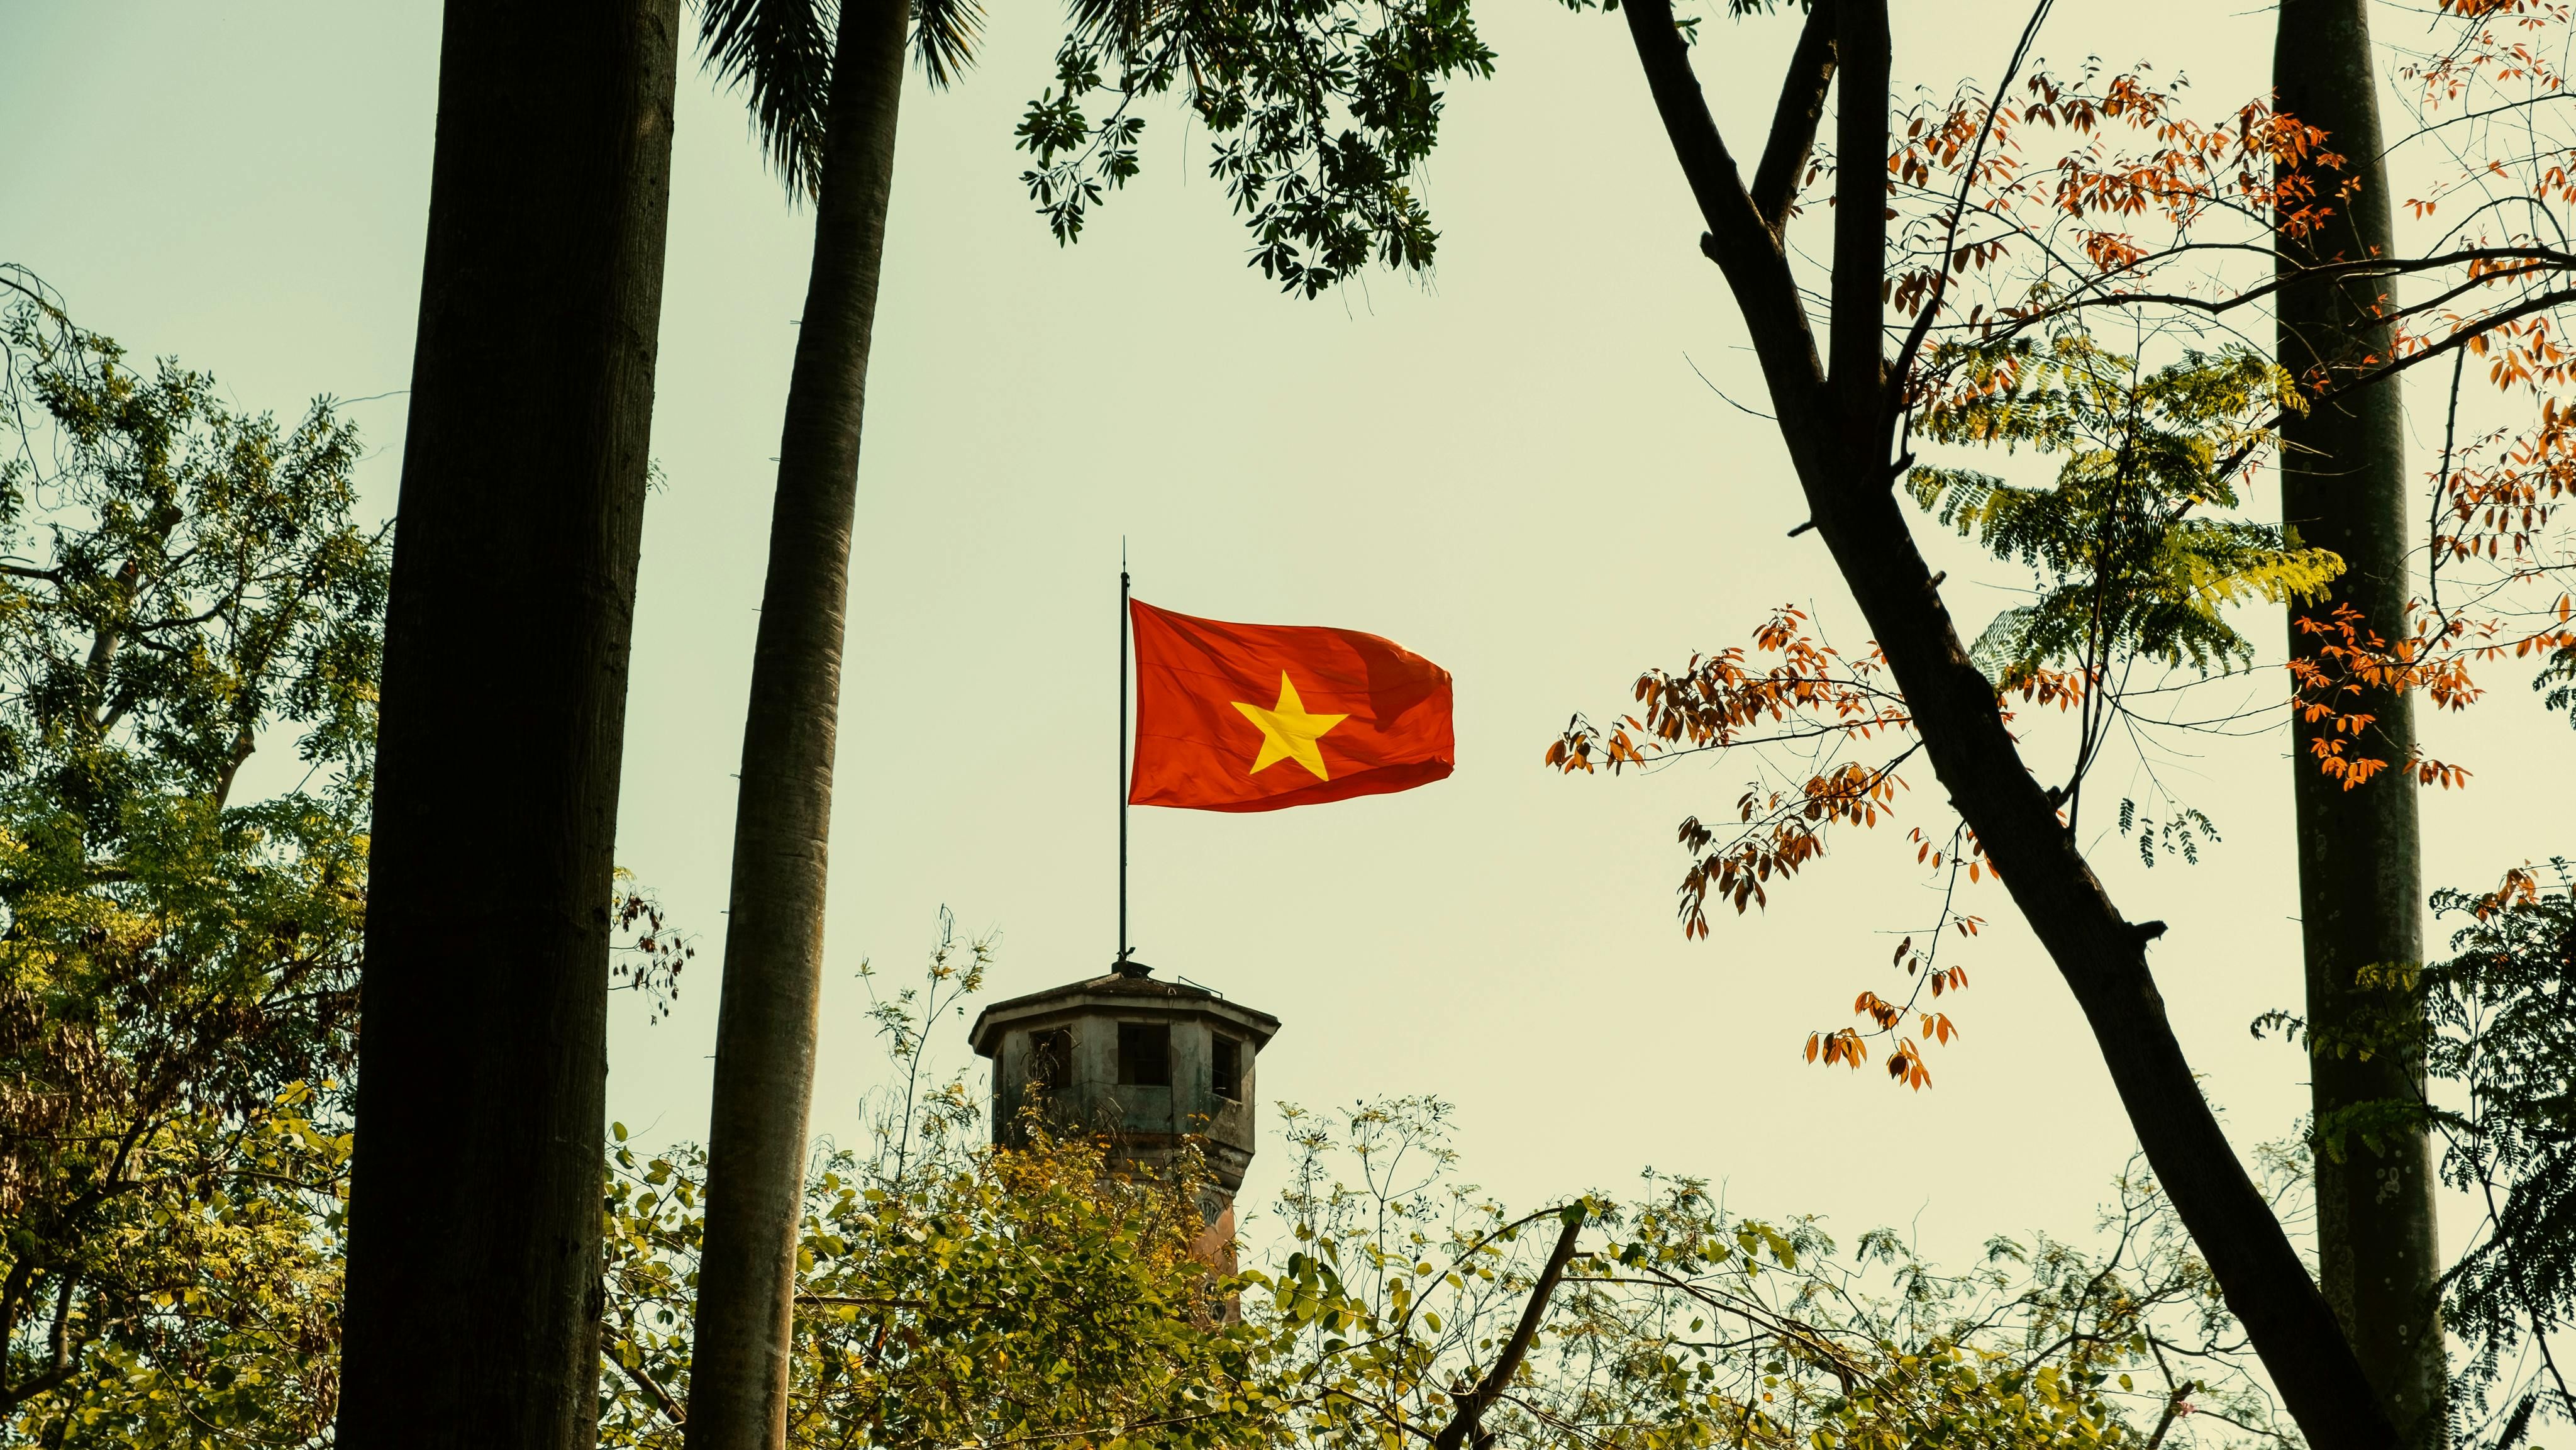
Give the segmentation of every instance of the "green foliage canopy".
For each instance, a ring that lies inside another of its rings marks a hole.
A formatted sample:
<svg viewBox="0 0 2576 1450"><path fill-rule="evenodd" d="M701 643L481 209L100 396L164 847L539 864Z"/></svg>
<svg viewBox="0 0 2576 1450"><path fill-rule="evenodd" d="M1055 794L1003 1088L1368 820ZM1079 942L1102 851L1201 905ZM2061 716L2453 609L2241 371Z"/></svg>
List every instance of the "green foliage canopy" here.
<svg viewBox="0 0 2576 1450"><path fill-rule="evenodd" d="M1291 1132L1299 1156L1280 1207L1296 1249L1245 1303L1247 1316L1273 1330L1270 1364L1294 1413L1282 1427L1292 1440L1348 1450L1430 1440L1448 1423L1459 1394L1484 1376L1521 1314L1548 1240L1572 1216L1585 1232L1524 1361L1480 1427L1478 1443L1612 1450L1729 1446L1800 1450L2272 1443L2280 1426L2208 1271L2150 1179L2122 1180L2098 1254L2055 1240L1991 1240L1983 1266L1947 1273L1919 1259L1895 1232L1872 1231L1844 1253L1813 1217L1771 1222L1727 1211L1704 1181L1648 1174L1627 1203L1592 1195L1536 1214L1514 1215L1456 1175L1443 1104L1424 1098L1361 1104L1328 1121L1298 1114Z"/></svg>
<svg viewBox="0 0 2576 1450"><path fill-rule="evenodd" d="M1523 1321L1549 1249L1569 1224L1581 1235L1522 1358L1468 1442L1595 1450L1692 1450L1720 1445L1820 1450L1964 1446L2045 1449L2277 1442L2279 1426L2208 1272L2150 1181L2124 1181L2099 1254L2051 1240L1994 1240L1978 1268L1945 1274L1881 1231L1842 1254L1815 1219L1768 1222L1727 1212L1702 1182L1649 1175L1631 1203L1591 1196L1517 1216L1458 1176L1445 1105L1425 1098L1366 1103L1325 1118L1286 1108L1292 1164L1275 1219L1286 1235L1265 1267L1230 1276L1202 1237L1194 1174L1142 1180L1117 1171L1113 1144L1030 1130L1026 1149L997 1150L981 1142L979 1099L960 1078L918 1090L923 1032L983 964L935 959L925 988L878 1004L898 1083L869 1152L827 1151L810 1180L802 1244L790 1445L1309 1447L1366 1450L1437 1441ZM604 1445L673 1446L685 1393L703 1160L692 1148L646 1156L625 1143L613 1147Z"/></svg>
<svg viewBox="0 0 2576 1450"><path fill-rule="evenodd" d="M1287 291L1314 297L1371 264L1418 271L1433 263L1438 236L1412 183L1436 142L1449 82L1491 76L1496 62L1461 0L1074 0L1071 27L1057 53L1055 85L1026 109L1018 142L1037 162L1023 179L1060 242L1076 240L1090 209L1139 172L1143 118L1131 113L1136 99L1180 88L1191 113L1213 138L1209 167L1253 236L1251 262ZM1109 104L1095 116L1094 97Z"/></svg>
<svg viewBox="0 0 2576 1450"><path fill-rule="evenodd" d="M13 268L0 276L15 300L0 323L0 833L0 1228L0 1426L47 1426L54 1442L152 1443L147 1402L181 1357L227 1365L225 1384L310 1337L302 1280L321 1263L293 1225L323 1211L344 1145L334 1132L350 1062L366 860L366 816L387 541L354 519L357 435L322 398L293 427L225 406L212 378L166 361L138 370L113 341L74 326L40 283ZM310 1410L263 1392L212 1415L246 1427L247 1443L293 1443ZM302 765L302 781L252 801L234 799L244 764L282 738ZM267 1350L223 1337L262 1323Z"/></svg>
<svg viewBox="0 0 2576 1450"><path fill-rule="evenodd" d="M920 986L878 1001L874 1014L897 1085L878 1116L869 1152L823 1151L808 1184L800 1248L789 1444L803 1446L1105 1445L1128 1439L1189 1450L1262 1443L1279 1408L1255 1379L1260 1336L1227 1310L1236 1285L1204 1255L1196 1170L1143 1182L1113 1171L1105 1144L1034 1128L1026 1148L1000 1152L981 1142L982 1105L962 1079L923 1080L925 1032L981 980L986 944L958 945L944 936ZM610 1154L607 1302L601 1444L612 1447L678 1446L702 1225L704 1154L693 1147L642 1155L617 1127Z"/></svg>

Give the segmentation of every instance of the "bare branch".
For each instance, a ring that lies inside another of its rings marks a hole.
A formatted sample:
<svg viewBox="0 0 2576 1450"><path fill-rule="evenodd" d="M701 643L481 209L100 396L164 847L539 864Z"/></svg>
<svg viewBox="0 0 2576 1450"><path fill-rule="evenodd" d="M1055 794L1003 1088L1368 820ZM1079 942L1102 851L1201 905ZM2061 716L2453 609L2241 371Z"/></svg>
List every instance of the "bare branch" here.
<svg viewBox="0 0 2576 1450"><path fill-rule="evenodd" d="M1667 0L1634 0L1622 6L1651 93L1706 226L1700 249L1721 267L1746 321L1790 447L1818 462L1834 431L1821 393L1824 371L1799 291L1778 237L1748 195L1706 104Z"/></svg>
<svg viewBox="0 0 2576 1450"><path fill-rule="evenodd" d="M1828 373L1842 431L1884 440L1888 417L1883 388L1886 369L1884 306L1888 231L1887 172L1877 161L1888 151L1891 44L1887 0L1842 0L1838 7L1838 57L1842 70L1836 114L1838 168L1831 272Z"/></svg>
<svg viewBox="0 0 2576 1450"><path fill-rule="evenodd" d="M1781 91L1765 150L1758 164L1750 195L1757 212L1775 234L1783 229L1811 154L1813 142L1837 66L1835 0L1816 0L1810 8Z"/></svg>
<svg viewBox="0 0 2576 1450"><path fill-rule="evenodd" d="M1458 1399L1456 1415L1435 1440L1435 1450L1460 1450L1477 1431L1482 1413L1500 1397L1516 1374L1544 1318L1548 1302L1574 1253L1577 1241L1588 1215L1579 1206L1566 1210L1564 1226L1543 1271L1532 1288L1520 1320L1483 1381Z"/></svg>

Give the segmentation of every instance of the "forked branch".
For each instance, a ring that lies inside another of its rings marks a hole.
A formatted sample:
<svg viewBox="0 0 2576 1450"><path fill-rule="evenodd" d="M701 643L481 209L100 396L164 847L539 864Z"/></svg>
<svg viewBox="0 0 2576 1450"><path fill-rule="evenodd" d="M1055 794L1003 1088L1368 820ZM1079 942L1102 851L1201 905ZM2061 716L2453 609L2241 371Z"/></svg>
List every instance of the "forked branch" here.
<svg viewBox="0 0 2576 1450"><path fill-rule="evenodd" d="M1472 1441L1483 1443L1478 1431L1482 1414L1502 1396L1516 1374L1546 1314L1548 1304L1572 1257L1587 1215L1585 1209L1579 1206L1566 1210L1564 1226L1546 1264L1530 1292L1518 1324L1484 1379L1456 1400L1456 1413L1434 1442L1435 1450L1460 1450Z"/></svg>
<svg viewBox="0 0 2576 1450"><path fill-rule="evenodd" d="M1780 420L1793 452L1823 447L1833 431L1822 393L1823 368L1795 280L1779 237L1745 190L1695 76L1669 0L1629 0L1622 7L1651 92L1707 229L1700 247L1721 268L1745 318Z"/></svg>

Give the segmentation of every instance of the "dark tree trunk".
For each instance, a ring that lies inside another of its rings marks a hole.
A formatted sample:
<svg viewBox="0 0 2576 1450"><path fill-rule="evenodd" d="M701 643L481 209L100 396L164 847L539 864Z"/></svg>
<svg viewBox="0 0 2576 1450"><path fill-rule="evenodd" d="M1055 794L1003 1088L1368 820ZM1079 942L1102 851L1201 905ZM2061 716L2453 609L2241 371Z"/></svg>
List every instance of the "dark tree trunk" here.
<svg viewBox="0 0 2576 1450"><path fill-rule="evenodd" d="M686 1436L688 1450L773 1450L784 1443L790 1376L790 1339L822 964L837 709L866 376L895 151L909 8L898 0L846 0L837 36L807 298L788 394L765 584L744 739L712 1103L705 1221Z"/></svg>
<svg viewBox="0 0 2576 1450"><path fill-rule="evenodd" d="M2178 1043L2145 958L2145 943L2161 930L2128 923L2112 903L2016 748L1991 683L1971 662L1893 491L1892 437L1898 414L1884 373L1885 171L1849 165L1838 172L1827 372L1777 228L1745 188L1709 114L1667 0L1626 0L1627 19L1655 102L1709 230L1701 247L1722 269L1752 338L1812 520L1888 661L1940 780L2083 1009L2143 1151L2310 1443L2335 1450L2391 1450L2395 1437L2321 1293L2227 1141ZM1887 154L1889 43L1886 0L1835 0L1838 155ZM1774 133L1767 149L1775 156L1806 141ZM1801 94L1816 78L1802 66L1788 81Z"/></svg>
<svg viewBox="0 0 2576 1450"><path fill-rule="evenodd" d="M2404 769L2415 745L2410 697L2403 692L2374 689L2336 703L2377 717L2358 747L2391 767L2355 790L2320 770L2310 743L2333 724L2294 719L2292 762L2308 1012L2314 1035L2311 1103L2319 1121L2359 1102L2415 1099L2423 1090L2421 1057L2411 1042L2382 1042L2365 1058L2354 1039L2387 1031L2398 994L2357 983L2365 967L2410 967L2422 960L2418 787ZM2365 0L2283 0L2274 59L2278 105L2324 131L2343 168L2325 176L2358 184L2317 231L2281 235L2278 361L2295 375L2348 378L2353 368L2389 360L2393 330L2376 315L2389 278L2297 281L2301 264L2394 255L2392 213L2377 105L2377 82ZM2428 1134L2394 1131L2375 1148L2354 1137L2316 1158L2318 1228L2323 1290L2410 1448L2443 1443L2447 1373L2439 1320L2435 1185ZM2359 610L2368 629L2392 643L2407 632L2410 527L2401 390L2393 381L2339 394L2284 428L2282 514L2302 543L2335 551L2347 568L2324 600L2290 609L2292 655L2316 658L2322 639L2299 628L2298 619L2330 620L2340 604Z"/></svg>
<svg viewBox="0 0 2576 1450"><path fill-rule="evenodd" d="M445 14L428 235L387 626L367 931L338 1443L350 1449L579 1450L596 1440L609 915L631 623L644 499L665 241L678 0L608 0L540 7L451 0Z"/></svg>

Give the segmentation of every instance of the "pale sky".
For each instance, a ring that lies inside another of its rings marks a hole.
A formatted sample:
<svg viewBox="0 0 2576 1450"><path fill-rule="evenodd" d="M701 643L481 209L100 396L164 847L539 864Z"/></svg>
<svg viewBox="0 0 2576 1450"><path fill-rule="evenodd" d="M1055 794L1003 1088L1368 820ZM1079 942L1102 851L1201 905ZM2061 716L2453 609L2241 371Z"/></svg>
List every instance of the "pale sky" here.
<svg viewBox="0 0 2576 1450"><path fill-rule="evenodd" d="M1122 535L1144 600L1201 616L1382 632L1455 674L1458 772L1419 791L1265 815L1136 813L1134 935L1143 959L1282 1017L1261 1092L1319 1108L1379 1094L1436 1093L1458 1104L1468 1173L1519 1204L1626 1185L1643 1165L1722 1180L1739 1210L1823 1216L1843 1236L1893 1222L1955 1262L1994 1232L2083 1231L2134 1143L2074 1002L1996 888L1970 905L1991 919L1927 1093L1801 1063L1807 1032L1844 1025L1856 990L1893 991L1889 952L1936 909L1901 840L1905 823L1947 828L1929 770L1918 771L1898 829L1858 838L1701 944L1676 929L1674 822L1732 806L1744 772L1690 763L1645 780L1561 780L1540 759L1571 711L1613 712L1639 669L1739 641L1772 604L1811 601L1843 644L1861 637L1819 542L1783 536L1804 514L1771 426L1720 401L1692 370L1759 407L1762 392L1618 21L1534 0L1488 0L1479 13L1502 73L1458 92L1426 192L1446 236L1429 286L1383 275L1317 304L1282 298L1244 265L1245 241L1177 111L1148 107L1147 174L1063 251L1026 206L1009 132L1060 31L1052 11L996 6L985 63L948 94L908 81L864 452L841 745L818 1129L851 1135L880 1062L853 973L864 957L898 980L917 967L944 902L967 928L1002 932L995 998L1099 973L1114 951L1114 589ZM217 373L237 403L292 412L313 394L394 395L407 386L434 119L435 5L45 4L0 5L0 251L55 284L84 324ZM655 1144L703 1132L741 723L779 420L811 229L761 167L738 104L688 63L682 79L654 451L671 480L648 512L619 853L702 942L672 1021L623 999L614 1015L610 1111ZM2152 959L2185 1044L2242 1143L2285 1135L2306 1101L2301 1056L2246 1025L2299 993L2284 734L2167 766L2226 835L2199 866L2146 869L2113 837L2093 857L2127 915L2172 923ZM2478 712L2433 726L2434 751L2481 772L2471 790L2427 801L2427 884L2485 884L2506 866L2568 848L2569 774L2513 759L2566 760L2570 737L2507 668ZM2213 113L2262 86L2271 14L2190 0L2173 6L2061 8L2039 51L2186 72ZM1982 1L1899 7L1899 86L1995 71L2024 12ZM1792 21L1714 31L1701 74L1740 152L1756 150ZM1931 537L1962 620L1979 624L2020 576ZM372 506L391 509L404 400L352 403L367 433ZM1286 1155L1275 1144L1255 1163L1244 1206L1265 1203ZM2116 760L2092 788L2116 800L2132 767ZM956 1022L935 1039L948 1063L969 1062Z"/></svg>

